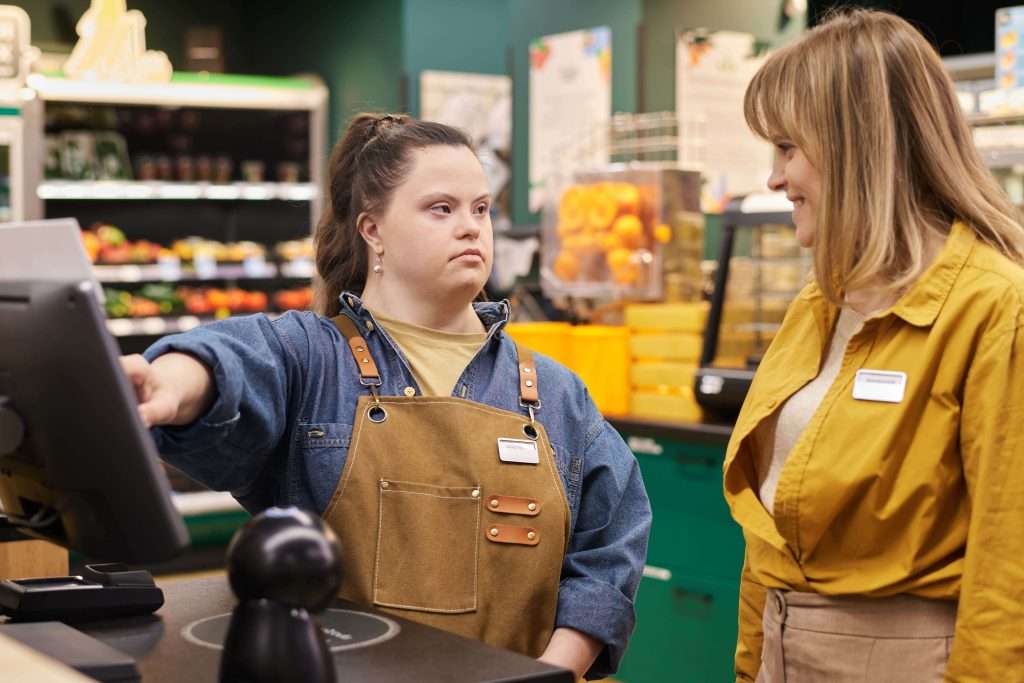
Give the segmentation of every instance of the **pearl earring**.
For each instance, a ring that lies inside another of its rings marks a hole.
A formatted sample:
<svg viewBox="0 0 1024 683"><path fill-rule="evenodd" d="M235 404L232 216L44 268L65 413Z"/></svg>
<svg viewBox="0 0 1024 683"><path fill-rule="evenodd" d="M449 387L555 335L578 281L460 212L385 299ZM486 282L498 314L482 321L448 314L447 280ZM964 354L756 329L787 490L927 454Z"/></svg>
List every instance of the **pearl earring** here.
<svg viewBox="0 0 1024 683"><path fill-rule="evenodd" d="M372 269L374 273L378 273L377 274L381 273L383 269L382 267L379 263L374 265Z"/></svg>
<svg viewBox="0 0 1024 683"><path fill-rule="evenodd" d="M382 263L382 255L377 255L378 261L379 262L372 266L372 271L377 274L381 274L383 270Z"/></svg>

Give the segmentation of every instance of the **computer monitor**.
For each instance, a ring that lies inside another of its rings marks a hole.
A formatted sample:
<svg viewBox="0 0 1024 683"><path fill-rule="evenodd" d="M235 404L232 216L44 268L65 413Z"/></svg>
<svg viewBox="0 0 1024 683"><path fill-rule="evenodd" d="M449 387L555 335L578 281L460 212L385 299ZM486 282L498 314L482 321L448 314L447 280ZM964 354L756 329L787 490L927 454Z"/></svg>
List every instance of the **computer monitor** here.
<svg viewBox="0 0 1024 683"><path fill-rule="evenodd" d="M167 560L187 547L188 537L182 518L173 505L167 478L159 464L156 448L138 413L134 389L120 368L118 348L107 330L92 280L48 278L0 279L0 512L25 533L63 545L92 559L138 564Z"/></svg>

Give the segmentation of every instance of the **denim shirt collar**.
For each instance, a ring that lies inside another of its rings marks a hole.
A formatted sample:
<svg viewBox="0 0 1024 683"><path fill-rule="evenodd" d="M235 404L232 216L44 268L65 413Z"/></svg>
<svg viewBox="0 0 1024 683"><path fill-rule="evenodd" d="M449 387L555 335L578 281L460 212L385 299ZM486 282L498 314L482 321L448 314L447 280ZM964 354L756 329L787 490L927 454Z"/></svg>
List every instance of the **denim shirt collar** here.
<svg viewBox="0 0 1024 683"><path fill-rule="evenodd" d="M493 339L499 331L503 329L510 319L511 313L511 307L508 300L497 301L472 302L474 310L488 332L488 338ZM375 324L370 313L363 303L360 297L353 292L345 291L339 297L341 313L348 315L357 324L364 335L375 330Z"/></svg>

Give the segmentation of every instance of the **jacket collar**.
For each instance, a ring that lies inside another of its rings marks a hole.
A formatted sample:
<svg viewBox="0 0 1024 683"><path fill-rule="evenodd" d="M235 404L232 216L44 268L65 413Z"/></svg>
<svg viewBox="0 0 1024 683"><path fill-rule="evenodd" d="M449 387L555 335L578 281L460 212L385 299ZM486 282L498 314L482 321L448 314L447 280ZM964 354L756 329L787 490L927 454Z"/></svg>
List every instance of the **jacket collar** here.
<svg viewBox="0 0 1024 683"><path fill-rule="evenodd" d="M974 248L976 241L974 230L959 220L955 220L944 245L935 259L911 287L893 305L890 312L914 326L925 327L933 324ZM800 298L807 300L815 309L820 319L831 321L835 313L828 304L817 283L813 282L801 293Z"/></svg>
<svg viewBox="0 0 1024 683"><path fill-rule="evenodd" d="M496 302L485 301L473 303L474 310L489 333L495 332L501 329L509 322L511 314L511 306L507 299ZM341 312L354 320L364 334L373 331L375 323L368 325L372 320L369 310L364 306L359 296L354 293L346 291L339 296Z"/></svg>

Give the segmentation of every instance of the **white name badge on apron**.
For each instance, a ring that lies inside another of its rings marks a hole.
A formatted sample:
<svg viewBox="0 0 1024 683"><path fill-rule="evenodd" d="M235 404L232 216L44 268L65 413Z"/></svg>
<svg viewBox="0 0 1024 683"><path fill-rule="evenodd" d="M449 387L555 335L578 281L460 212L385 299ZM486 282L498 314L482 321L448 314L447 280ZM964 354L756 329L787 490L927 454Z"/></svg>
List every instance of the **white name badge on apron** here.
<svg viewBox="0 0 1024 683"><path fill-rule="evenodd" d="M539 455L537 443L531 440L525 440L505 438L497 438L499 459L503 462L511 463L534 464L539 464Z"/></svg>
<svg viewBox="0 0 1024 683"><path fill-rule="evenodd" d="M894 371L868 370L856 371L853 392L853 398L859 400L898 403L904 399L907 379L906 373Z"/></svg>

